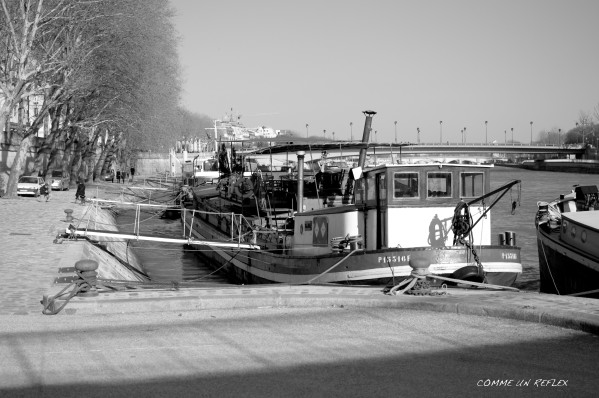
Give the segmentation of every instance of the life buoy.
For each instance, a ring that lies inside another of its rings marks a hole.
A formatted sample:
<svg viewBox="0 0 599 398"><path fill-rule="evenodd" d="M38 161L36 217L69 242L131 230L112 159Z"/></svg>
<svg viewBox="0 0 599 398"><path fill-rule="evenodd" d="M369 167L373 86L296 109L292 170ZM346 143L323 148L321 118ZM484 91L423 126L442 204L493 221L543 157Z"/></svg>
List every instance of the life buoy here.
<svg viewBox="0 0 599 398"><path fill-rule="evenodd" d="M436 214L435 216L431 221L429 225L429 231L428 242L431 247L437 248L445 246L445 242L447 237L444 229L443 224Z"/></svg>
<svg viewBox="0 0 599 398"><path fill-rule="evenodd" d="M237 196L242 199L251 198L254 194L254 186L252 182L249 178L240 178L235 182L234 187L234 191Z"/></svg>
<svg viewBox="0 0 599 398"><path fill-rule="evenodd" d="M471 231L472 219L469 208L468 204L462 201L458 204L454 210L454 215L452 219L451 228L454 235L454 240L453 244L455 245L466 237Z"/></svg>

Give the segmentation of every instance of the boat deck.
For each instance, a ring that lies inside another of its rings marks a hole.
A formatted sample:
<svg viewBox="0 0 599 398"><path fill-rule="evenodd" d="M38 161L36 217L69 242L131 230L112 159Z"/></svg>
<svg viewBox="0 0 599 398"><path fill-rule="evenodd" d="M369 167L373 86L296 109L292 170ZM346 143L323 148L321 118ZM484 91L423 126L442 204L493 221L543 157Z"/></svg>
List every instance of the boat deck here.
<svg viewBox="0 0 599 398"><path fill-rule="evenodd" d="M562 217L567 220L570 220L576 223L581 224L587 227L599 232L599 211L582 211L580 212L570 212L562 213Z"/></svg>

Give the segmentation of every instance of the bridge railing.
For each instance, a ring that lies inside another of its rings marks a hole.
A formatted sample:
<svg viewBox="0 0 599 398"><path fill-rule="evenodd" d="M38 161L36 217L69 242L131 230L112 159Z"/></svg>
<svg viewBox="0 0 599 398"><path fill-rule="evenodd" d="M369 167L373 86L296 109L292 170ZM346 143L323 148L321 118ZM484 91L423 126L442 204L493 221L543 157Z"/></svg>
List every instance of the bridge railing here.
<svg viewBox="0 0 599 398"><path fill-rule="evenodd" d="M578 149L582 149L585 147L581 144L566 144L538 143L533 143L532 145L527 143L502 143L498 142L494 143L473 143L469 142L465 143L459 142L453 142L439 143L432 142L430 143L426 143L412 144L418 146L429 146L438 147L457 146L480 147L536 147L559 148Z"/></svg>

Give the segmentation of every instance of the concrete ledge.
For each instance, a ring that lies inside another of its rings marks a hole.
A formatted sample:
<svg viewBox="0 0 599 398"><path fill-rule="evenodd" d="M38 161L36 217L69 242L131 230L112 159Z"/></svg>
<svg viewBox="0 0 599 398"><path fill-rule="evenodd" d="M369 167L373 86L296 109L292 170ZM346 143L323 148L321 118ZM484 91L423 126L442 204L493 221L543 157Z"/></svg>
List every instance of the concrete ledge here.
<svg viewBox="0 0 599 398"><path fill-rule="evenodd" d="M411 296L407 295L391 296L383 294L380 288L356 287L275 285L258 285L250 287L246 286L223 288L186 288L179 290L143 290L103 293L96 297L74 297L60 314L71 315L82 315L173 311L189 311L215 309L275 307L340 307L371 308L375 307L451 313L513 319L579 330L599 335L599 300L548 295L535 293L449 289L448 294L443 296ZM57 300L56 305L60 306L65 301ZM55 289L63 287L57 285Z"/></svg>

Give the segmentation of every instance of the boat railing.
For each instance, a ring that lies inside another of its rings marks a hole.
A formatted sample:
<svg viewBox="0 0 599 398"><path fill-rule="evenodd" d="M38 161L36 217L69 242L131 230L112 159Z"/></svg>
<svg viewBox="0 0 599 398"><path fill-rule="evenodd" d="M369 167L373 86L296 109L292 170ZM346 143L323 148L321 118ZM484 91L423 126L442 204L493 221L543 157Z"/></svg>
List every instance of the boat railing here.
<svg viewBox="0 0 599 398"><path fill-rule="evenodd" d="M194 223L196 218L205 220L212 218L220 226L222 230L228 232L230 241L241 243L249 241L255 242L256 231L251 222L242 214L232 212L227 213L212 211L206 211L194 209L182 209L183 213L183 218L186 222L183 223L183 235L192 238L195 226L200 226L201 224ZM190 217L188 226L187 223L188 217Z"/></svg>

